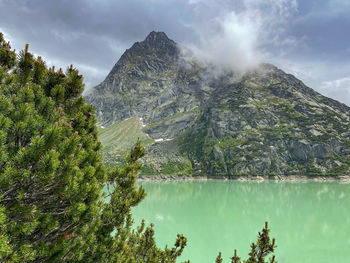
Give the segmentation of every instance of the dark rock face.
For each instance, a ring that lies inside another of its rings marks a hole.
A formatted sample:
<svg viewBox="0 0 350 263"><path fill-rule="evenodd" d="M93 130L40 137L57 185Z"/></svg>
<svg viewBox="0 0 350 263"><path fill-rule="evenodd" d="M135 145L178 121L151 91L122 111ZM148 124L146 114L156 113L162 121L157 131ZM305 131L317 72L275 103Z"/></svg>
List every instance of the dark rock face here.
<svg viewBox="0 0 350 263"><path fill-rule="evenodd" d="M281 175L286 174L331 175L348 173L350 165L350 108L334 100L325 97L306 86L298 79L269 64L264 64L242 76L237 76L233 71L214 75L211 67L200 66L195 62L185 62L181 57L177 45L163 33L152 32L144 41L136 43L123 54L104 81L87 96L87 101L95 106L100 125L108 126L131 117L141 118L144 125L143 130L155 142L147 147L149 153L144 160L145 168L150 174L170 174L193 173L212 175Z"/></svg>

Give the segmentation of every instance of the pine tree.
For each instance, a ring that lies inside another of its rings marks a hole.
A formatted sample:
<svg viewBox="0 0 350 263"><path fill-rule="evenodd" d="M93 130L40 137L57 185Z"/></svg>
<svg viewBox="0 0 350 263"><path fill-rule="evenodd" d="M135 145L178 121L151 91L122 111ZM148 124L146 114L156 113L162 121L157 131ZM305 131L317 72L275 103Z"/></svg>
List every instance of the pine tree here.
<svg viewBox="0 0 350 263"><path fill-rule="evenodd" d="M101 145L97 138L97 132L94 107L86 104L82 95L83 87L83 78L72 65L64 72L60 69L48 68L40 57L35 58L28 50L28 45L17 56L0 33L0 262L174 262L182 252L186 244L186 238L179 234L173 248L160 249L155 246L153 225L147 228L143 222L137 230L133 230L130 209L138 204L145 196L144 188L135 186L136 177L141 167L138 161L144 154L144 149L139 140L127 158L126 164L121 168L107 168L103 163L99 152ZM107 192L103 190L106 185L113 185ZM110 202L102 201L109 195Z"/></svg>
<svg viewBox="0 0 350 263"><path fill-rule="evenodd" d="M268 228L268 224L269 223L265 222L265 227L261 230L263 231L258 233L257 243L252 243L251 246L251 250L249 253L249 257L248 259L243 261L243 263L277 263L277 261L275 261L275 257L274 255L268 260L270 261L265 261L266 257L270 254L274 252L274 250L276 247L275 243L275 239L270 239L269 233L270 229ZM242 263L241 258L237 256L237 252L238 251L234 250L234 255L231 259L231 263ZM220 252L215 262L223 263L223 260Z"/></svg>

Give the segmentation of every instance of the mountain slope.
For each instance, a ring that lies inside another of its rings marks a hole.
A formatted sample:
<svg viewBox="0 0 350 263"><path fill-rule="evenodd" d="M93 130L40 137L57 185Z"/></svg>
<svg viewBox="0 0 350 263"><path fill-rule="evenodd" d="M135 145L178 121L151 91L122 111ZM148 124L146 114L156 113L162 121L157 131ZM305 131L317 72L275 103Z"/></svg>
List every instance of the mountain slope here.
<svg viewBox="0 0 350 263"><path fill-rule="evenodd" d="M87 96L87 101L94 104L100 124L106 126L115 125L129 118L142 118L141 131L154 141L148 139L147 155L143 160L146 174L186 174L190 173L214 175L264 175L315 174L331 175L348 172L350 165L350 108L345 105L324 96L307 87L298 79L269 64L263 64L257 69L240 76L233 72L213 74L216 70L210 66L200 65L194 61L187 62L182 58L175 42L171 40L163 33L152 32L144 41L136 43L125 52L104 81ZM119 162L112 156L122 151L116 142L101 140L107 150L108 162ZM123 129L122 124L118 124L119 129Z"/></svg>
<svg viewBox="0 0 350 263"><path fill-rule="evenodd" d="M121 162L125 160L125 156L134 145L138 137L143 142L144 147L155 142L145 134L142 130L142 120L135 117L133 117L114 124L107 127L103 126L99 128L99 139L104 146L102 150L102 154L103 154L106 162Z"/></svg>

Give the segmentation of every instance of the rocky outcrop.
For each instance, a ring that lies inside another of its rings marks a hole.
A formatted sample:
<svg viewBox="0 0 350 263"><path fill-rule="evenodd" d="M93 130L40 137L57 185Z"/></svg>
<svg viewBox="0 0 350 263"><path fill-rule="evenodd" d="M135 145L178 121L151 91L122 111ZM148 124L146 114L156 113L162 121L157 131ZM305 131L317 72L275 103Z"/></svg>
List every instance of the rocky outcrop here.
<svg viewBox="0 0 350 263"><path fill-rule="evenodd" d="M176 44L163 33L152 32L144 41L136 43L124 53L104 81L87 96L87 101L95 106L100 125L107 127L133 117L142 120L141 132L152 141L147 143L147 155L144 159L144 174L196 174L226 176L245 175L332 175L348 173L350 165L350 108L345 105L324 96L309 88L296 78L269 64L264 64L240 77L234 72L229 72L212 74L213 68L190 61L183 60ZM108 160L112 160L110 153Z"/></svg>

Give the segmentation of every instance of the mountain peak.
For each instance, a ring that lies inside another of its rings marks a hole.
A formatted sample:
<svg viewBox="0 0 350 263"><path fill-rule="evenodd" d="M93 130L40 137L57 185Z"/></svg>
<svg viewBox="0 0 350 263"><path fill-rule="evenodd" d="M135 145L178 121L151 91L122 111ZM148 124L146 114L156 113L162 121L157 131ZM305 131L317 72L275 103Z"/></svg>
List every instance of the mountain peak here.
<svg viewBox="0 0 350 263"><path fill-rule="evenodd" d="M156 42L163 41L161 42L167 41L172 42L174 41L170 40L164 32L160 32L152 31L152 33L151 31L147 37L146 36L145 42Z"/></svg>
<svg viewBox="0 0 350 263"><path fill-rule="evenodd" d="M177 46L175 42L167 37L167 35L163 32L158 32L152 31L145 39L145 40L140 42L136 42L132 47L125 52L125 55L129 57L133 57L137 56L146 58L144 57L151 55L163 59L167 58L176 59L178 52Z"/></svg>
<svg viewBox="0 0 350 263"><path fill-rule="evenodd" d="M134 69L138 67L139 73L149 70L158 71L169 67L169 65L174 65L178 58L179 52L177 45L173 40L169 39L167 35L163 32L152 31L148 35L143 41L137 42L134 43L131 48L127 49L112 69L106 78L108 80L113 81L117 76L121 74L121 70L128 69L130 64L134 64L133 72L138 70Z"/></svg>

